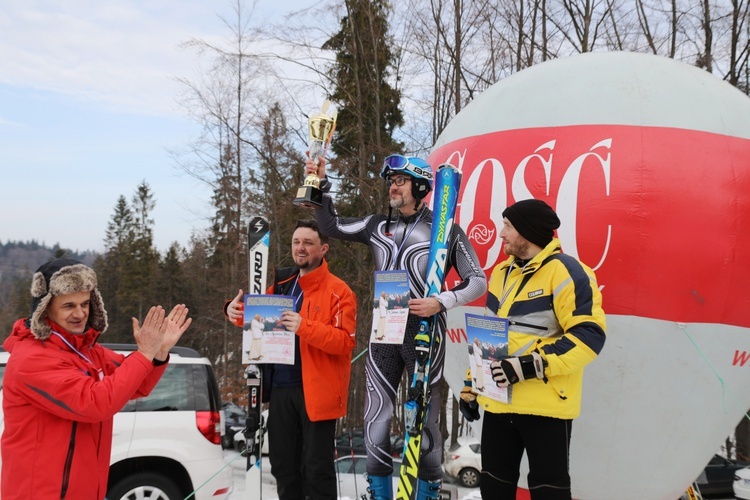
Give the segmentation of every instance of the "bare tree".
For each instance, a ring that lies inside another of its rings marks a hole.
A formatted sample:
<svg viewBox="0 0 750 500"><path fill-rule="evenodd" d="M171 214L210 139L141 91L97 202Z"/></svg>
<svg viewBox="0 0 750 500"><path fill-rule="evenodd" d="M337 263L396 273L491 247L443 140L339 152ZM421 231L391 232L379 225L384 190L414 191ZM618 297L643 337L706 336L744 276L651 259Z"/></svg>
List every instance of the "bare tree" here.
<svg viewBox="0 0 750 500"><path fill-rule="evenodd" d="M187 161L177 157L179 166L188 174L210 186L213 192L211 203L215 211L211 218L210 235L203 241L207 245L208 258L205 263L211 267L212 288L225 297L244 285L246 279L245 266L246 249L242 238L244 223L248 216L244 195L251 175L252 164L249 160L248 142L255 132L253 119L264 102L262 89L269 71L264 58L253 51L258 43L257 30L251 25L252 9L247 9L242 0L234 0L232 4L232 19L221 18L229 34L221 41L192 39L184 43L184 47L194 51L198 57L208 65L207 69L192 79L179 78L186 91L180 104L201 125L201 134L194 141ZM241 369L239 356L234 355L240 351L239 336L233 334L236 330L225 321L220 306L212 310L205 310L195 323L197 328L204 326L213 330L221 324L221 343L208 346L211 359L220 359L219 372L225 382ZM214 297L215 304L223 304L223 297Z"/></svg>
<svg viewBox="0 0 750 500"><path fill-rule="evenodd" d="M731 10L730 14L731 24L729 31L729 67L724 76L727 81L734 86L740 86L741 80L743 73L747 74L748 70L748 59L750 56L750 3L746 0L731 0ZM750 93L747 87L747 81L746 79L744 91Z"/></svg>
<svg viewBox="0 0 750 500"><path fill-rule="evenodd" d="M713 28L711 20L711 7L710 0L701 0L701 8L702 6L700 24L703 31L704 40L702 53L699 52L696 62L697 66L704 68L709 72L713 72L713 56L712 52L713 38Z"/></svg>

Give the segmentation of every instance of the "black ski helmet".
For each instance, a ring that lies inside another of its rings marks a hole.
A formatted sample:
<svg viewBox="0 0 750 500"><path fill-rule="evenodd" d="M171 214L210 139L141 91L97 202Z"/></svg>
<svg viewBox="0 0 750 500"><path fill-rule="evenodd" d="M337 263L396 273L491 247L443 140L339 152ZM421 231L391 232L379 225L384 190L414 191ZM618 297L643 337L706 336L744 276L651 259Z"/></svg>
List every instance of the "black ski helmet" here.
<svg viewBox="0 0 750 500"><path fill-rule="evenodd" d="M398 154L394 154L385 158L383 168L380 174L381 177L387 180L392 173L407 174L412 177L412 196L418 201L423 199L432 189L432 184L434 177L431 166L423 159L416 157L408 157Z"/></svg>

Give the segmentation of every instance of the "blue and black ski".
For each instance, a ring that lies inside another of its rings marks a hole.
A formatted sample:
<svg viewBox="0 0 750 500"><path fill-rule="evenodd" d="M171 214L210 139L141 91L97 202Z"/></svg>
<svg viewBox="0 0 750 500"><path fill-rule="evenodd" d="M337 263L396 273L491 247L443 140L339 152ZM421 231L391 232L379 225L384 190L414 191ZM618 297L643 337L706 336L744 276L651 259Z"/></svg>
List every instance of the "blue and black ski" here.
<svg viewBox="0 0 750 500"><path fill-rule="evenodd" d="M416 498L418 481L417 477L421 455L422 432L430 406L430 371L433 354L437 348L435 341L434 329L437 323L435 316L421 319L415 339L416 355L415 369L404 410L406 429L403 454L396 497L397 500L410 500ZM461 174L457 168L449 164L442 164L437 169L433 199L433 216L426 284L424 294L425 298L436 296L441 292L444 281L450 234L454 223L456 207L461 180Z"/></svg>

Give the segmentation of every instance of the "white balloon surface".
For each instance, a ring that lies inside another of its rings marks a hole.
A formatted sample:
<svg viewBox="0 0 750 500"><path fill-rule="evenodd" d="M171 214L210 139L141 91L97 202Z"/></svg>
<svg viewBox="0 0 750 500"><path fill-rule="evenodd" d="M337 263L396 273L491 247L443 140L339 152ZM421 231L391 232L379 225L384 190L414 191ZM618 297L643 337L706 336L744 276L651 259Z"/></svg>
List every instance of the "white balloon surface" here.
<svg viewBox="0 0 750 500"><path fill-rule="evenodd" d="M690 485L750 407L750 386L747 382L750 357L750 243L750 99L735 88L700 69L660 56L618 52L585 54L543 63L513 75L489 88L456 116L439 138L428 161L434 166L448 161L464 172L457 220L470 237L487 273L504 258L499 237L503 208L517 200L534 197L547 201L558 213L563 224L558 232L564 252L578 257L595 270L603 295L608 324L607 341L599 358L585 369L583 411L573 426L571 465L574 498L592 500L675 499ZM457 393L469 362L464 324L464 312L482 312L482 302L450 311L446 377Z"/></svg>

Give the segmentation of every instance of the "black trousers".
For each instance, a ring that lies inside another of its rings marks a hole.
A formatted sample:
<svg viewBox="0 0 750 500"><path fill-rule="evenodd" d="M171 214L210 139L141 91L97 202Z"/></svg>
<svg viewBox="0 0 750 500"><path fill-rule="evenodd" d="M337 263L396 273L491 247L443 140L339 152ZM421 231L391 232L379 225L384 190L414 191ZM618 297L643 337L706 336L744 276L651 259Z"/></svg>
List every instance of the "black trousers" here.
<svg viewBox="0 0 750 500"><path fill-rule="evenodd" d="M481 441L482 459L482 468L480 486L481 495L484 500L515 500L522 456L525 449L529 463L528 484L532 500L570 500L569 451L572 421L547 417L516 414L498 414L484 412Z"/></svg>
<svg viewBox="0 0 750 500"><path fill-rule="evenodd" d="M337 485L334 464L335 419L316 422L310 421L306 412L302 387L291 388L274 387L271 392L268 419L269 456L271 464L271 472L276 480L279 500L329 500L337 497Z"/></svg>

